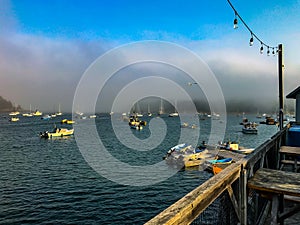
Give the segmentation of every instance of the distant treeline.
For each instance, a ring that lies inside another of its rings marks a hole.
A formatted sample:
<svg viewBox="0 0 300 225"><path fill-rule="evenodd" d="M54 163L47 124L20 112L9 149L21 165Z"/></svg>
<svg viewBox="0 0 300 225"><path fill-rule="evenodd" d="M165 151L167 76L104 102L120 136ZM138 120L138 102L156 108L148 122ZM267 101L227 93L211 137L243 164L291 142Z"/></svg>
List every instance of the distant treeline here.
<svg viewBox="0 0 300 225"><path fill-rule="evenodd" d="M4 99L1 95L0 97L0 112L18 111L21 111L22 109L20 105L19 105L16 107L15 108L11 101Z"/></svg>
<svg viewBox="0 0 300 225"><path fill-rule="evenodd" d="M226 99L225 102L227 112L232 113L261 113L259 114L266 113L274 113L278 112L278 104L276 100L270 101L262 99L258 99L254 100L254 99L249 98L247 99ZM140 112L145 113L150 104L151 112L154 113L159 111L160 100L152 101L147 101L139 103ZM207 100L203 99L194 100L195 105L198 112L203 112L210 113L210 106ZM174 106L169 102L163 100L164 112L167 113L174 112ZM294 113L294 101L285 101L285 111L290 113ZM189 109L185 101L177 101L177 105L186 112L192 112L192 109ZM220 112L215 112L218 113Z"/></svg>

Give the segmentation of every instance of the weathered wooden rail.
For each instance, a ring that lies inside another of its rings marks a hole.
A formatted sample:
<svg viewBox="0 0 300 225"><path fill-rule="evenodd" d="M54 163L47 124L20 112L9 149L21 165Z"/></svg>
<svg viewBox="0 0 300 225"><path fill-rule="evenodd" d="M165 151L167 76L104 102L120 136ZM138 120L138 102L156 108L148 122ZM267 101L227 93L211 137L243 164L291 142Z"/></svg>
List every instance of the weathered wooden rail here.
<svg viewBox="0 0 300 225"><path fill-rule="evenodd" d="M146 223L147 225L160 224L174 225L177 224L189 224L198 219L205 210L221 195L227 194L225 195L230 199L227 204L231 203L236 215L239 224L245 225L248 224L259 224L265 218L263 213L268 205L257 193L248 193L247 186L248 179L252 177L257 170L262 167L274 169L279 169L279 152L280 146L285 144L287 128L285 128L278 132L270 139L255 149L255 151L226 168L218 174L214 176L169 207ZM217 210L223 210L221 207Z"/></svg>

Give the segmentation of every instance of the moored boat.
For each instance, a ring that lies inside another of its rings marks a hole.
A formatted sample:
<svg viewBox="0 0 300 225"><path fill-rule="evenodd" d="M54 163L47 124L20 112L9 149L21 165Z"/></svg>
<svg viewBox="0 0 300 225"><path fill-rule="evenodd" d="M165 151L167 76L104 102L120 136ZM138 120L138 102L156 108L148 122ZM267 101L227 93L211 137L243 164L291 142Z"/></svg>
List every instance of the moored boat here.
<svg viewBox="0 0 300 225"><path fill-rule="evenodd" d="M244 125L242 129L242 132L245 134L256 134L258 133L257 124L255 123L249 123L249 122L245 124Z"/></svg>
<svg viewBox="0 0 300 225"><path fill-rule="evenodd" d="M50 120L51 118L51 116L50 115L46 115L41 118L43 120Z"/></svg>
<svg viewBox="0 0 300 225"><path fill-rule="evenodd" d="M219 173L224 169L230 165L232 163L227 163L229 164L213 164L212 167L213 174L215 175Z"/></svg>
<svg viewBox="0 0 300 225"><path fill-rule="evenodd" d="M46 139L54 137L61 137L73 135L74 131L74 129L58 128L55 127L53 131L52 132L44 131L46 132L41 132L40 135L41 138L46 138Z"/></svg>
<svg viewBox="0 0 300 225"><path fill-rule="evenodd" d="M34 116L42 116L43 113L38 110L37 110L33 113L31 114Z"/></svg>
<svg viewBox="0 0 300 225"><path fill-rule="evenodd" d="M245 154L249 154L253 152L254 150L254 148L247 148L240 146L239 145L237 142L230 142L230 141L224 144L220 144L218 147L219 148L222 150L226 150L231 151L236 153Z"/></svg>
<svg viewBox="0 0 300 225"><path fill-rule="evenodd" d="M170 113L169 116L170 117L178 117L180 115L176 112L172 112L174 113Z"/></svg>
<svg viewBox="0 0 300 225"><path fill-rule="evenodd" d="M73 120L72 120L65 119L61 120L62 125L64 123L69 124L73 124L76 122Z"/></svg>
<svg viewBox="0 0 300 225"><path fill-rule="evenodd" d="M140 121L137 116L133 115L135 116L131 116L129 120L129 124L130 128L138 130L142 130L144 125L145 127L147 123L146 121Z"/></svg>
<svg viewBox="0 0 300 225"><path fill-rule="evenodd" d="M171 148L163 158L166 162L167 164L177 166L175 167L184 168L198 166L202 163L204 163L208 152L208 150L204 149L194 148L190 145L188 145L184 143L185 144L180 144L175 146Z"/></svg>
<svg viewBox="0 0 300 225"><path fill-rule="evenodd" d="M12 122L16 122L19 121L19 118L17 117L14 117L10 118L11 123Z"/></svg>
<svg viewBox="0 0 300 225"><path fill-rule="evenodd" d="M231 158L226 158L222 159L218 159L210 160L208 162L212 164L212 170L214 174L215 175L222 171L225 168L230 165L233 161L233 159Z"/></svg>
<svg viewBox="0 0 300 225"><path fill-rule="evenodd" d="M25 117L32 117L33 116L32 113L23 113L22 116Z"/></svg>
<svg viewBox="0 0 300 225"><path fill-rule="evenodd" d="M20 114L20 112L17 111L9 113L10 116L15 116Z"/></svg>

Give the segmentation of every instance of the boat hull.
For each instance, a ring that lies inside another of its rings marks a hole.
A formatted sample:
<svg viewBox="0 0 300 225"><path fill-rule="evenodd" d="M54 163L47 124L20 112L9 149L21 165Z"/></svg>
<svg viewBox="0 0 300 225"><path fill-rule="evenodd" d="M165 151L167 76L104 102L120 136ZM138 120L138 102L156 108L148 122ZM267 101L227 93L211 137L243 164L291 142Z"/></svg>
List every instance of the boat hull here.
<svg viewBox="0 0 300 225"><path fill-rule="evenodd" d="M258 134L258 130L256 129L243 128L242 131L244 134Z"/></svg>
<svg viewBox="0 0 300 225"><path fill-rule="evenodd" d="M46 138L46 139L50 138L61 137L73 135L74 131L74 129L59 129L57 127L55 132L49 132L45 131L45 132L40 134L41 138Z"/></svg>

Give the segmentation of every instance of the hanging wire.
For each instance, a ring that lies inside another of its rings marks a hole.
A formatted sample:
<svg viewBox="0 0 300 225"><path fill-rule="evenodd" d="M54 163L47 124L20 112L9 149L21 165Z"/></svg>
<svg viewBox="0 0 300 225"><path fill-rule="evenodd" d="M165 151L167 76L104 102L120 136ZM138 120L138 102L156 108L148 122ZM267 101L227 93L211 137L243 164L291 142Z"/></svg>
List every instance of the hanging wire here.
<svg viewBox="0 0 300 225"><path fill-rule="evenodd" d="M273 55L275 55L275 50L273 49L276 49L276 53L278 53L278 47L276 46L270 46L264 43L249 27L238 13L236 9L234 7L230 1L231 0L227 0L227 1L233 10L235 14L234 25L234 29L237 29L238 27L238 19L242 22L249 32L250 32L251 36L249 43L250 46L252 46L254 42L254 38L261 44L260 51L261 54L263 54L264 49L264 45L267 49L267 54L269 57L270 53L270 47L273 51L272 52Z"/></svg>

